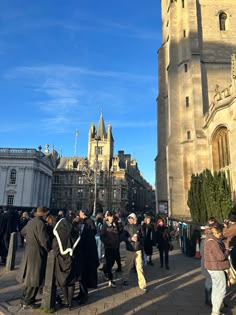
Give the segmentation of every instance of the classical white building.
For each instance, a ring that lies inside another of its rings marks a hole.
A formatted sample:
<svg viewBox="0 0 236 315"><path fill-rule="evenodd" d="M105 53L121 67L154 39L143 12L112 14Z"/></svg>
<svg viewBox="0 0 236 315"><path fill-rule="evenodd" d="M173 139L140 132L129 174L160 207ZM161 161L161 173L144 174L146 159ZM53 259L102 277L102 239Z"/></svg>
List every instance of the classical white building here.
<svg viewBox="0 0 236 315"><path fill-rule="evenodd" d="M50 203L52 178L53 171L56 166L57 153L53 149L52 153L49 153L48 145L46 145L44 154L41 150L41 146L38 150L34 149L4 148L0 148L0 206L10 206L22 208L32 208L40 206L49 207Z"/></svg>

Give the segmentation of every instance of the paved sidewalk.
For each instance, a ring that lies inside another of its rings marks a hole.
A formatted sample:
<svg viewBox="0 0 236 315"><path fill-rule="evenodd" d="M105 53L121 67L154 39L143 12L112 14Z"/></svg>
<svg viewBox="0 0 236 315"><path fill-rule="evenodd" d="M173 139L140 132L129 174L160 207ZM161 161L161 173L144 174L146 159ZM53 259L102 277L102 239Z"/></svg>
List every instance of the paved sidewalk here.
<svg viewBox="0 0 236 315"><path fill-rule="evenodd" d="M58 308L54 314L63 315L69 314L74 315L134 315L211 315L211 308L204 305L204 281L200 271L200 260L188 257L182 254L176 243L175 250L170 253L170 270L160 268L158 252L154 252L154 266L148 265L144 267L146 277L148 284L148 291L145 295L137 286L137 276L133 271L131 275L129 287L122 286L121 274L114 275L117 286L115 289L107 287L107 283L99 272L99 284L98 289L90 291L88 303L84 306L78 306L75 301L74 308L70 311ZM0 267L0 315L11 315L9 314L29 315L33 314L38 315L45 313L41 310L23 310L20 306L20 299L23 286L17 283L15 279L22 250L19 250L17 254L17 261L16 270L6 273L3 267ZM225 312L228 315L236 315L236 292L234 297L233 287L227 300L229 306ZM125 252L122 251L122 257Z"/></svg>

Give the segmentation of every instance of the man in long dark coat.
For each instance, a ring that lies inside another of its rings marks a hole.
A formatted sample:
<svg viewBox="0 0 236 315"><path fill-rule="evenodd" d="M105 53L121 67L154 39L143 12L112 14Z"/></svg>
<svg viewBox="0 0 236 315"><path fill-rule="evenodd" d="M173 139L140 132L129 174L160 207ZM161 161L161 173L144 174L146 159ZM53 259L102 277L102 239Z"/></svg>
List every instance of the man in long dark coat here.
<svg viewBox="0 0 236 315"><path fill-rule="evenodd" d="M26 267L25 284L25 288L23 292L22 300L22 304L23 308L35 307L35 299L37 294L40 287L43 283L45 276L46 265L47 259L47 254L50 248L49 239L46 228L46 218L47 212L45 208L37 208L34 218L22 229L21 233L26 240Z"/></svg>

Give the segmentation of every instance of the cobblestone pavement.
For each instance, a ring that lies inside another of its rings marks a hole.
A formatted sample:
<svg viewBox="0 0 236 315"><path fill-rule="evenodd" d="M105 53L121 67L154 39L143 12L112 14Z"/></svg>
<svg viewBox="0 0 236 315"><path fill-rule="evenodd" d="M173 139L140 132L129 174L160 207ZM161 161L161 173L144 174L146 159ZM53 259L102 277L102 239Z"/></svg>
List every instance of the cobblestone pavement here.
<svg viewBox="0 0 236 315"><path fill-rule="evenodd" d="M115 281L118 288L107 288L107 282L103 278L101 273L99 273L99 284L97 290L91 290L89 294L89 300L87 304L83 306L78 306L75 301L72 311L57 308L54 314L63 315L69 314L74 315L132 315L130 314L140 315L211 315L211 308L204 305L204 280L200 271L200 260L188 257L182 254L176 243L175 248L170 254L170 270L160 268L159 257L157 251L154 251L154 266L146 265L144 269L148 285L148 293L143 293L138 287L136 274L132 271L129 286L122 286L121 274L115 274ZM33 314L37 315L44 314L43 310L23 310L20 306L20 299L23 286L17 283L15 279L18 269L22 250L18 250L17 255L16 267L14 271L6 272L4 267L0 267L0 315L7 315L11 314L28 315ZM236 315L236 286L230 289L227 299L228 307L223 311L228 315ZM124 258L123 243L122 245L122 263Z"/></svg>

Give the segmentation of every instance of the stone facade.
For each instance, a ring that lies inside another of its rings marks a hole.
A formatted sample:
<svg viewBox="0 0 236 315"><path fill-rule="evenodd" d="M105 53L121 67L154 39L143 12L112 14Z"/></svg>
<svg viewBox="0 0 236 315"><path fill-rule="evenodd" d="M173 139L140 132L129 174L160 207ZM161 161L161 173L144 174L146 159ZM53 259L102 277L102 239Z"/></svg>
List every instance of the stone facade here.
<svg viewBox="0 0 236 315"><path fill-rule="evenodd" d="M234 141L233 134L233 119L229 113L234 111L235 102L232 102L234 92L232 88L230 97L224 97L224 101L229 105L220 106L213 116L211 104L218 94L229 89L232 84L231 67L231 58L236 50L236 4L229 0L216 1L198 0L162 0L162 27L163 43L158 52L159 72L159 92L157 100L158 114L158 154L156 160L156 183L158 206L163 202L168 203L168 215L179 218L189 218L190 214L187 205L187 195L192 174L201 172L206 168L214 171L222 168L213 163L212 141L214 141L214 135L221 126L225 126L229 136L229 150L234 150L230 142ZM231 165L226 165L230 175L233 193L235 173ZM233 157L233 151L229 155Z"/></svg>
<svg viewBox="0 0 236 315"><path fill-rule="evenodd" d="M0 206L11 206L21 208L34 208L40 206L44 206L49 207L50 203L52 177L53 171L56 165L57 154L54 150L50 155L47 145L46 153L41 152L41 150L29 149L7 148L0 148Z"/></svg>
<svg viewBox="0 0 236 315"><path fill-rule="evenodd" d="M100 211L104 212L108 210L127 212L133 211L140 212L151 209L155 211L155 199L154 191L148 182L142 176L138 168L137 161L123 151L118 151L118 154L114 154L114 141L112 133L112 127L110 123L106 129L103 117L101 114L97 127L92 123L90 126L88 138L88 157L61 157L53 178L51 207L55 209L71 210L75 211L84 208L90 209L90 213Z"/></svg>

